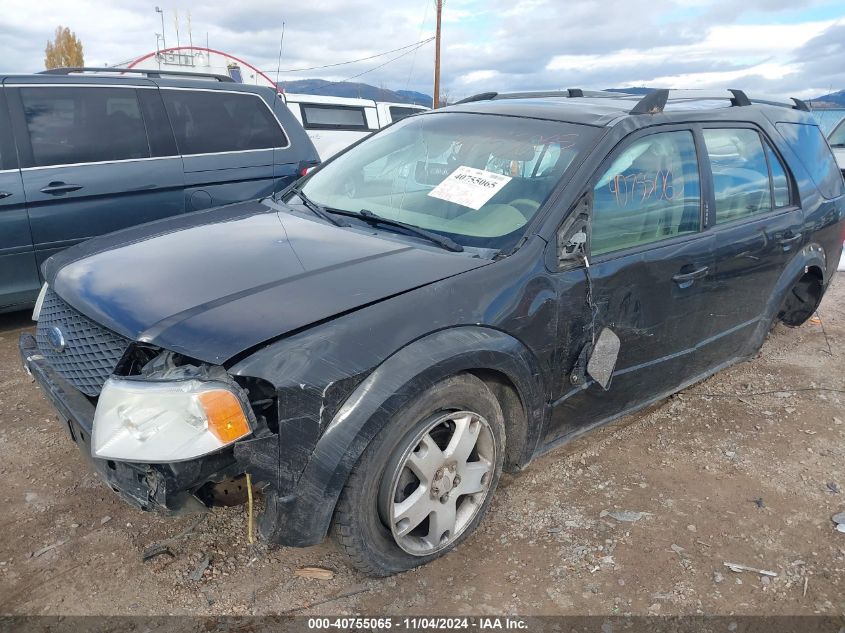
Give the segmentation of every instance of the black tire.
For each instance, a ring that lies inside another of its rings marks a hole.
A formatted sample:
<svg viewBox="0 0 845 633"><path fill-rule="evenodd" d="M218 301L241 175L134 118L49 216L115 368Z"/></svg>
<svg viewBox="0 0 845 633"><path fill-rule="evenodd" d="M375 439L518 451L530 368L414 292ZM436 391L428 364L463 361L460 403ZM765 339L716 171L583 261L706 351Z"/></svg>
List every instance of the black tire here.
<svg viewBox="0 0 845 633"><path fill-rule="evenodd" d="M494 395L481 380L470 374L458 374L434 385L398 413L393 419L372 441L353 470L340 497L333 520L333 535L340 548L348 557L353 566L364 573L373 576L387 576L420 566L452 550L474 531L489 506L501 473L505 449L505 430L502 409ZM485 498L473 518L454 541L443 549L428 555L415 555L407 552L399 546L379 511L379 495L383 477L392 477L393 469L401 457L435 416L451 411L472 411L482 416L487 422L495 442L495 459Z"/></svg>

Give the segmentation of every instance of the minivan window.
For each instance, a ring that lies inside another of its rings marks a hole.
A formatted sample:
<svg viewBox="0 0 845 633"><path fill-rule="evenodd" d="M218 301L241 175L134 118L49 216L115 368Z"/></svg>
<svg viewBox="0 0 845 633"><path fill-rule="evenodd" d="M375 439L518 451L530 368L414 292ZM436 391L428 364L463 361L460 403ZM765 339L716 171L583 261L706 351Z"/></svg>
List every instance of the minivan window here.
<svg viewBox="0 0 845 633"><path fill-rule="evenodd" d="M770 211L772 207L772 198L767 160L759 134L752 129L733 128L729 129L705 129L703 135L713 178L715 205L715 222L719 224L749 216Z"/></svg>
<svg viewBox="0 0 845 633"><path fill-rule="evenodd" d="M359 130L369 130L366 119L364 107L337 106L317 104L301 104L304 127L306 129Z"/></svg>
<svg viewBox="0 0 845 633"><path fill-rule="evenodd" d="M325 207L358 213L363 210L445 235L464 246L504 250L516 243L528 224L571 164L592 147L599 132L598 128L554 121L449 112L410 117L384 129L326 164L304 182L303 191L313 201Z"/></svg>
<svg viewBox="0 0 845 633"><path fill-rule="evenodd" d="M699 231L701 198L698 166L693 135L689 130L654 134L638 140L623 150L594 185L591 237L591 254L597 255L663 240Z"/></svg>
<svg viewBox="0 0 845 633"><path fill-rule="evenodd" d="M843 119L836 127L830 135L829 138L829 144L833 147L841 148L845 146L845 119Z"/></svg>
<svg viewBox="0 0 845 633"><path fill-rule="evenodd" d="M288 140L274 115L261 97L252 94L207 90L189 90L162 89L162 96L174 131L179 152L183 155L230 152L287 147Z"/></svg>
<svg viewBox="0 0 845 633"><path fill-rule="evenodd" d="M417 108L404 107L398 106L390 106L389 111L391 116L391 120L395 122L403 119L407 117L421 112L421 110Z"/></svg>
<svg viewBox="0 0 845 633"><path fill-rule="evenodd" d="M20 92L35 166L41 166L147 158L151 153L135 89L104 87L25 87Z"/></svg>
<svg viewBox="0 0 845 633"><path fill-rule="evenodd" d="M820 129L816 125L789 123L780 122L776 124L777 129L783 136L788 144L797 155L824 197L833 198L842 195L845 188L842 175L837 165L834 157Z"/></svg>

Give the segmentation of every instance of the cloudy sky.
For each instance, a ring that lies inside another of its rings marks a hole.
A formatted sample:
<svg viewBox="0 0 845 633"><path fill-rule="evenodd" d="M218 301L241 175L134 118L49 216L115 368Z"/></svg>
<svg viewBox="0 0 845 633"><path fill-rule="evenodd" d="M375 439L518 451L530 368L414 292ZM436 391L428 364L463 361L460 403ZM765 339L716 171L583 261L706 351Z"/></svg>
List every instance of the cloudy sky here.
<svg viewBox="0 0 845 633"><path fill-rule="evenodd" d="M453 98L488 90L548 89L569 87L598 88L638 85L697 88L734 87L781 96L811 97L845 88L845 0L518 0L445 0L443 38L443 90ZM342 62L375 55L432 37L434 30L434 0L310 0L306 2L262 2L255 0L206 0L193 6L184 0L179 5L163 0L167 45L176 43L174 11L179 10L180 42L187 45L187 14L190 7L194 45L209 45L238 56L275 76L283 20L286 24L280 79L321 78L337 81L363 73L357 80L394 89L412 89L430 93L434 51L432 43L357 63L298 73L289 70ZM87 65L117 64L155 49L161 23L154 4L124 0L0 0L0 71L27 72L42 70L44 46L58 24L70 27L82 39Z"/></svg>

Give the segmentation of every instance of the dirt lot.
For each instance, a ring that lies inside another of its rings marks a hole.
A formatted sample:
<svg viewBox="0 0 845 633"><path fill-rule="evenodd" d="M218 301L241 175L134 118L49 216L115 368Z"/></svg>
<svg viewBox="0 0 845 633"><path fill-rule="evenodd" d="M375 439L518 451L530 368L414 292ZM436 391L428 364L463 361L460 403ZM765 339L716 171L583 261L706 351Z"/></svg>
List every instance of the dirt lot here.
<svg viewBox="0 0 845 633"><path fill-rule="evenodd" d="M822 320L797 329L777 328L756 359L732 368L643 413L625 419L538 459L524 474L504 476L491 511L476 534L452 554L420 570L389 579L371 580L351 571L330 542L305 550L246 545L246 513L242 507L214 509L190 534L169 546L172 553L142 563L141 554L148 545L183 532L197 518L166 519L136 511L123 503L89 471L38 390L20 368L16 346L18 333L29 327L27 315L0 316L0 534L0 614L275 614L293 611L308 614L786 614L845 614L845 534L836 532L830 516L845 509L845 278L838 278L819 311ZM293 572L307 565L334 570L332 580L298 578ZM732 571L722 564L727 561L776 572L776 577ZM621 521L611 515L621 510L642 513L636 521Z"/></svg>

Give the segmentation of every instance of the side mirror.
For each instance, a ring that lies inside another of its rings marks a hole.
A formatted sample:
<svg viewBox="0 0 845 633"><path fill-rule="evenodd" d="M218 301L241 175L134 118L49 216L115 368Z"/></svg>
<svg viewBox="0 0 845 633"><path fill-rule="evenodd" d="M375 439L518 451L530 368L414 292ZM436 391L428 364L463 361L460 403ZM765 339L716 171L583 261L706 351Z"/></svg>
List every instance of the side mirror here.
<svg viewBox="0 0 845 633"><path fill-rule="evenodd" d="M559 228L557 236L557 250L558 268L563 267L573 262L582 263L587 253L587 244L589 237L589 210L591 206L591 194L587 193L581 197L572 210L568 218Z"/></svg>
<svg viewBox="0 0 845 633"><path fill-rule="evenodd" d="M605 391L609 388L617 360L621 344L620 340L614 332L608 328L603 328L596 342L587 365L587 372Z"/></svg>

